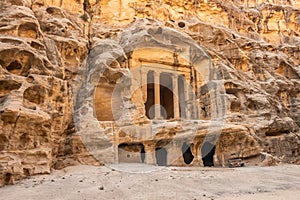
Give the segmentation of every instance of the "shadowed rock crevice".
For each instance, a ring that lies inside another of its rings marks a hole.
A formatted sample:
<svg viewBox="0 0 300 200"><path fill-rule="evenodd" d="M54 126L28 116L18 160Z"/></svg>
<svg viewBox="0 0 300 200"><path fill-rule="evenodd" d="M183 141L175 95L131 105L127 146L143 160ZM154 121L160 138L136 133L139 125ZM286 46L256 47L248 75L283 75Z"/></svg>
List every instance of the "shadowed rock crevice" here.
<svg viewBox="0 0 300 200"><path fill-rule="evenodd" d="M0 151L1 151L5 150L8 146L8 141L9 143L8 137L5 135L1 134L0 137Z"/></svg>
<svg viewBox="0 0 300 200"><path fill-rule="evenodd" d="M11 91L16 90L20 88L22 84L16 81L10 80L0 80L0 97L2 97L10 93Z"/></svg>

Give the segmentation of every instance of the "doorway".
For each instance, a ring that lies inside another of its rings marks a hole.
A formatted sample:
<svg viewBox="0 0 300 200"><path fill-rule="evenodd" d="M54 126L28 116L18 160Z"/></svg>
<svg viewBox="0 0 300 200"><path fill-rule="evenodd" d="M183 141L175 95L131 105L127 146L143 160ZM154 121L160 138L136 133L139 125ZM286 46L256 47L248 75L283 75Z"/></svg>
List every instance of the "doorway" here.
<svg viewBox="0 0 300 200"><path fill-rule="evenodd" d="M164 148L156 148L155 150L156 162L158 166L166 166L167 164L167 150Z"/></svg>
<svg viewBox="0 0 300 200"><path fill-rule="evenodd" d="M184 142L182 146L182 155L185 163L188 164L189 164L193 161L194 157L191 151L190 145L185 142Z"/></svg>
<svg viewBox="0 0 300 200"><path fill-rule="evenodd" d="M215 145L214 145L209 142L206 142L202 145L201 152L203 164L204 166L208 166L209 167L214 166L214 159L213 159L215 152Z"/></svg>
<svg viewBox="0 0 300 200"><path fill-rule="evenodd" d="M153 105L155 104L154 95L154 73L153 71L149 71L147 74L147 99L145 103L145 107L146 115L149 119L154 119L155 115L155 111Z"/></svg>
<svg viewBox="0 0 300 200"><path fill-rule="evenodd" d="M173 94L172 90L173 90L172 78L171 74L165 73L161 73L160 78L160 102L161 106L165 109L161 109L161 116L165 119L170 119L174 118L174 109Z"/></svg>
<svg viewBox="0 0 300 200"><path fill-rule="evenodd" d="M146 154L144 146L143 146L141 150L141 162L144 163L145 161Z"/></svg>
<svg viewBox="0 0 300 200"><path fill-rule="evenodd" d="M144 145L141 143L123 143L118 145L118 154L119 162L122 163L144 163L145 159L145 154Z"/></svg>

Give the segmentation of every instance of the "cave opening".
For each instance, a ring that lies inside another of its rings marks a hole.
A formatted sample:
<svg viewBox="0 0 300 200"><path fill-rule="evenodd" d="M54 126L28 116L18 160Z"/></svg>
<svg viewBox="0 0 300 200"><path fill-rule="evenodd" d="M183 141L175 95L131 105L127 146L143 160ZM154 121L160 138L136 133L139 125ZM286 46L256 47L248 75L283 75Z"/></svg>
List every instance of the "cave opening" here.
<svg viewBox="0 0 300 200"><path fill-rule="evenodd" d="M158 166L166 166L167 164L167 151L166 149L161 147L162 148L156 148L155 151L156 162Z"/></svg>
<svg viewBox="0 0 300 200"><path fill-rule="evenodd" d="M214 157L213 159L215 152L215 145L214 145L209 142L206 142L202 145L201 152L203 164L204 166L208 166L209 167L214 166Z"/></svg>
<svg viewBox="0 0 300 200"><path fill-rule="evenodd" d="M145 159L145 154L144 145L141 143L122 143L118 145L118 154L119 162L122 163L144 163Z"/></svg>
<svg viewBox="0 0 300 200"><path fill-rule="evenodd" d="M141 162L144 163L145 161L146 154L144 146L143 146L141 150Z"/></svg>
<svg viewBox="0 0 300 200"><path fill-rule="evenodd" d="M27 168L23 168L23 172L25 176L30 176L30 170Z"/></svg>
<svg viewBox="0 0 300 200"><path fill-rule="evenodd" d="M194 156L191 151L190 145L185 142L184 142L182 146L182 155L185 163L188 164L189 164L193 161L194 157Z"/></svg>
<svg viewBox="0 0 300 200"><path fill-rule="evenodd" d="M9 70L9 72L14 74L18 74L20 73L22 69L22 65L17 61L15 61L11 62L6 68L8 72Z"/></svg>
<svg viewBox="0 0 300 200"><path fill-rule="evenodd" d="M12 179L12 174L10 173L6 173L5 175L4 182L5 180L5 184L10 184Z"/></svg>

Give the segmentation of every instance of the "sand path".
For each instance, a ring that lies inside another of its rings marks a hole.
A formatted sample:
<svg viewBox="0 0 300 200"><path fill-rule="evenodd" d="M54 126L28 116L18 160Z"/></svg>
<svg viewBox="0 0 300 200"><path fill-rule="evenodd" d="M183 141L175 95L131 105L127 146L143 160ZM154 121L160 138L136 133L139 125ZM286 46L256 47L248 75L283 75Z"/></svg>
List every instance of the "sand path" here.
<svg viewBox="0 0 300 200"><path fill-rule="evenodd" d="M19 199L38 200L48 199L57 200L124 199L158 199L178 199L195 200L218 199L227 200L231 199L250 200L254 199L291 200L296 200L300 199L300 166L292 165L284 165L272 167L247 167L230 169L226 168L173 167L158 167L146 165L130 164L122 164L102 167L86 166L81 166L69 167L63 170L55 171L50 175L43 175L31 177L22 181L15 185L6 186L0 189L0 200L15 200Z"/></svg>

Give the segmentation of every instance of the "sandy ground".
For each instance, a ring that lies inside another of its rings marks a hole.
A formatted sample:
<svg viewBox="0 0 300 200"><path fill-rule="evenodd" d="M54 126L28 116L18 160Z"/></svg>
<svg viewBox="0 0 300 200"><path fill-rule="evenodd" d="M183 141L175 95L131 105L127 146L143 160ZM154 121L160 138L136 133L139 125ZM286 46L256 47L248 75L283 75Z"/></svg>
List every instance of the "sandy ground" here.
<svg viewBox="0 0 300 200"><path fill-rule="evenodd" d="M69 167L63 170L55 171L50 175L44 175L31 177L22 181L15 185L6 186L0 189L0 200L16 200L20 199L33 200L41 200L45 199L60 200L120 199L181 199L193 200L220 199L225 200L234 199L247 200L260 199L264 200L268 199L277 200L296 200L300 199L300 166L292 165L284 165L273 167L248 167L229 169L229 168L169 167L160 167L138 164L122 164L102 167L82 166Z"/></svg>

